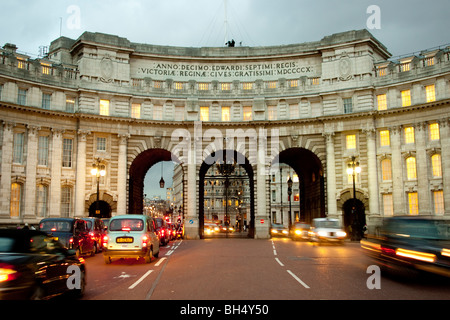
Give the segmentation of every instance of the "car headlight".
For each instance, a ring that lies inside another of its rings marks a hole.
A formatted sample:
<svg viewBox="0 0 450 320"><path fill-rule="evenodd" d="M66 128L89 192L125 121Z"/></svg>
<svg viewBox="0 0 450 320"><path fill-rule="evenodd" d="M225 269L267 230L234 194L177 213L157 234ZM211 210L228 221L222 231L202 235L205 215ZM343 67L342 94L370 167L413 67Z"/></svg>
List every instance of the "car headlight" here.
<svg viewBox="0 0 450 320"><path fill-rule="evenodd" d="M345 237L346 236L346 232L342 231L338 231L337 233L336 231L336 235L339 237Z"/></svg>
<svg viewBox="0 0 450 320"><path fill-rule="evenodd" d="M271 229L271 232L274 233L278 233L278 231L274 229Z"/></svg>
<svg viewBox="0 0 450 320"><path fill-rule="evenodd" d="M295 234L297 235L301 235L302 231L301 233L301 230L295 230Z"/></svg>
<svg viewBox="0 0 450 320"><path fill-rule="evenodd" d="M288 231L287 230L283 230L282 233L284 234L288 234Z"/></svg>
<svg viewBox="0 0 450 320"><path fill-rule="evenodd" d="M327 232L323 231L320 231L316 234L319 234L317 235L323 237L327 236Z"/></svg>

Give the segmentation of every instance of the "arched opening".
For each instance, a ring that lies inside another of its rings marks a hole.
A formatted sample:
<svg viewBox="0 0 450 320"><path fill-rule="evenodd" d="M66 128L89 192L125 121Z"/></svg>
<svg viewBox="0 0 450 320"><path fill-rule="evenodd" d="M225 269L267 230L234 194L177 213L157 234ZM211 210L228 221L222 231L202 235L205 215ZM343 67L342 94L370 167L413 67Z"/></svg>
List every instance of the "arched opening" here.
<svg viewBox="0 0 450 320"><path fill-rule="evenodd" d="M254 175L252 167L247 158L237 151L231 150L224 151L220 150L209 155L201 165L199 173L199 234L201 239L212 236L219 237L248 237L253 238L255 234L254 188ZM214 229L216 225L218 229L209 232L210 227ZM229 164L228 168L224 167Z"/></svg>
<svg viewBox="0 0 450 320"><path fill-rule="evenodd" d="M273 223L274 219L273 213L279 215L277 211L281 211L282 221L276 221L285 225L299 221L311 223L312 219L320 217L325 217L325 198L323 168L321 161L314 153L309 150L302 148L290 148L281 152L272 162L271 174L272 174L270 187L271 193L271 220ZM293 180L290 189L288 183L289 177Z"/></svg>
<svg viewBox="0 0 450 320"><path fill-rule="evenodd" d="M112 209L108 202L101 200L97 201L94 201L89 207L89 217L104 218L111 218L111 215Z"/></svg>
<svg viewBox="0 0 450 320"><path fill-rule="evenodd" d="M364 230L363 229L366 224L365 209L364 203L358 199L351 198L346 201L345 202L342 207L343 211L343 221L345 229L351 240L355 240L357 241L361 240L364 234Z"/></svg>
<svg viewBox="0 0 450 320"><path fill-rule="evenodd" d="M132 163L129 171L128 210L128 214L143 214L144 208L144 181L147 171L155 164L162 161L173 161L172 153L164 149L149 149L144 151L137 156Z"/></svg>

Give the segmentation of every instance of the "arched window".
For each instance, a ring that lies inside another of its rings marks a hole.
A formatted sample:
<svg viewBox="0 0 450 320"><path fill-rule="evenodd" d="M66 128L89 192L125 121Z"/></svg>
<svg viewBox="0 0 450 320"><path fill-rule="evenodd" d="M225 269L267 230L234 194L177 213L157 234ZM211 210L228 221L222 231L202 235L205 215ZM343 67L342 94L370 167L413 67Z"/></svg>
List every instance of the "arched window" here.
<svg viewBox="0 0 450 320"><path fill-rule="evenodd" d="M407 179L409 180L413 180L417 179L416 166L416 158L414 157L409 157L406 159L407 173Z"/></svg>
<svg viewBox="0 0 450 320"><path fill-rule="evenodd" d="M441 157L441 155L439 154L434 154L431 158L432 170L433 178L442 177Z"/></svg>

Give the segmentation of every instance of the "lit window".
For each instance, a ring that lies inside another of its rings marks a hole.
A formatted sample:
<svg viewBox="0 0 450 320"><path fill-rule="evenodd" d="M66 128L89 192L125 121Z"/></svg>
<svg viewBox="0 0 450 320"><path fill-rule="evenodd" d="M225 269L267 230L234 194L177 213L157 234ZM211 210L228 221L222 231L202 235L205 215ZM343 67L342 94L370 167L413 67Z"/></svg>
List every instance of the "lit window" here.
<svg viewBox="0 0 450 320"><path fill-rule="evenodd" d="M222 107L222 115L221 117L222 121L230 121L230 107Z"/></svg>
<svg viewBox="0 0 450 320"><path fill-rule="evenodd" d="M356 149L356 135L347 135L346 138L346 148L347 150Z"/></svg>
<svg viewBox="0 0 450 320"><path fill-rule="evenodd" d="M403 107L410 106L411 104L411 97L410 90L403 90L405 91L401 91L402 105Z"/></svg>
<svg viewBox="0 0 450 320"><path fill-rule="evenodd" d="M163 82L161 81L154 80L153 83L153 88L158 89L164 88L163 87Z"/></svg>
<svg viewBox="0 0 450 320"><path fill-rule="evenodd" d="M19 69L26 69L27 65L26 61L22 59L18 58L17 61L18 61L18 65L17 65Z"/></svg>
<svg viewBox="0 0 450 320"><path fill-rule="evenodd" d="M400 65L400 72L405 72L410 70L411 65L410 61L402 63Z"/></svg>
<svg viewBox="0 0 450 320"><path fill-rule="evenodd" d="M22 192L21 184L17 183L12 183L11 186L10 210L10 216L13 217L19 217L20 213L21 200Z"/></svg>
<svg viewBox="0 0 450 320"><path fill-rule="evenodd" d="M437 178L438 177L442 177L442 172L441 159L441 155L439 154L434 154L431 158L432 167L432 171L433 177Z"/></svg>
<svg viewBox="0 0 450 320"><path fill-rule="evenodd" d="M377 95L377 100L378 110L387 110L387 99L386 94L380 94L382 95Z"/></svg>
<svg viewBox="0 0 450 320"><path fill-rule="evenodd" d="M409 157L406 159L407 171L407 179L410 180L414 180L417 178L416 167L416 161L415 157Z"/></svg>
<svg viewBox="0 0 450 320"><path fill-rule="evenodd" d="M36 216L41 217L45 217L47 213L48 193L48 187L45 185L41 184L37 186L36 195Z"/></svg>
<svg viewBox="0 0 450 320"><path fill-rule="evenodd" d="M387 216L393 216L393 201L392 194L383 194L383 198L382 196L383 202L383 207L384 215Z"/></svg>
<svg viewBox="0 0 450 320"><path fill-rule="evenodd" d="M136 119L140 119L141 117L141 104L137 103L132 103L131 108L131 117Z"/></svg>
<svg viewBox="0 0 450 320"><path fill-rule="evenodd" d="M108 116L109 115L110 101L108 100L100 100L100 115Z"/></svg>
<svg viewBox="0 0 450 320"><path fill-rule="evenodd" d="M200 107L200 121L209 121L209 107Z"/></svg>
<svg viewBox="0 0 450 320"><path fill-rule="evenodd" d="M431 66L435 64L435 60L434 57L428 57L423 60L424 62L424 66Z"/></svg>
<svg viewBox="0 0 450 320"><path fill-rule="evenodd" d="M433 192L434 210L436 215L443 215L444 213L444 200L443 191L441 190L437 191L435 191Z"/></svg>
<svg viewBox="0 0 450 320"><path fill-rule="evenodd" d="M199 83L198 86L198 90L203 91L208 91L209 89L209 83Z"/></svg>
<svg viewBox="0 0 450 320"><path fill-rule="evenodd" d="M42 73L46 75L50 75L51 73L51 68L50 64L45 63L41 63L42 69Z"/></svg>
<svg viewBox="0 0 450 320"><path fill-rule="evenodd" d="M386 76L387 72L387 67L379 67L378 66L377 71L378 76Z"/></svg>
<svg viewBox="0 0 450 320"><path fill-rule="evenodd" d="M268 106L268 120L276 120L277 116L277 111L276 106Z"/></svg>
<svg viewBox="0 0 450 320"><path fill-rule="evenodd" d="M105 152L106 150L106 138L104 137L97 137L96 151L99 152Z"/></svg>
<svg viewBox="0 0 450 320"><path fill-rule="evenodd" d="M389 146L390 144L390 135L389 130L383 130L381 131L380 132L380 146Z"/></svg>
<svg viewBox="0 0 450 320"><path fill-rule="evenodd" d="M243 120L246 121L251 121L252 119L252 107L250 106L245 106L243 109Z"/></svg>
<svg viewBox="0 0 450 320"><path fill-rule="evenodd" d="M298 87L298 80L290 80L289 83L289 87L294 88Z"/></svg>
<svg viewBox="0 0 450 320"><path fill-rule="evenodd" d="M221 90L224 91L230 91L231 89L231 83L221 83Z"/></svg>
<svg viewBox="0 0 450 320"><path fill-rule="evenodd" d="M62 162L62 166L65 167L72 167L72 163L73 143L73 139L63 139L63 147Z"/></svg>
<svg viewBox="0 0 450 320"><path fill-rule="evenodd" d="M409 193L408 194L409 215L418 215L418 196L417 192L411 192Z"/></svg>
<svg viewBox="0 0 450 320"><path fill-rule="evenodd" d="M277 81L269 81L267 84L267 88L270 89L276 89L277 87Z"/></svg>
<svg viewBox="0 0 450 320"><path fill-rule="evenodd" d="M435 93L435 85L430 85L425 87L426 95L426 102L434 102L436 100Z"/></svg>
<svg viewBox="0 0 450 320"><path fill-rule="evenodd" d="M384 181L388 181L392 180L392 169L391 160L389 159L385 159L381 161L382 176L382 180Z"/></svg>
<svg viewBox="0 0 450 320"><path fill-rule="evenodd" d="M175 82L174 86L175 90L182 90L184 88L184 84L181 82Z"/></svg>
<svg viewBox="0 0 450 320"><path fill-rule="evenodd" d="M253 88L253 83L251 82L245 82L247 83L243 83L243 90L252 90Z"/></svg>
<svg viewBox="0 0 450 320"><path fill-rule="evenodd" d="M439 140L440 138L439 125L438 123L434 123L429 125L430 140L434 141L435 140Z"/></svg>
<svg viewBox="0 0 450 320"><path fill-rule="evenodd" d="M405 139L405 143L408 144L414 143L415 141L415 136L414 127L406 127L404 130Z"/></svg>
<svg viewBox="0 0 450 320"><path fill-rule="evenodd" d="M316 77L311 79L311 84L314 85L319 85L320 83L320 78Z"/></svg>

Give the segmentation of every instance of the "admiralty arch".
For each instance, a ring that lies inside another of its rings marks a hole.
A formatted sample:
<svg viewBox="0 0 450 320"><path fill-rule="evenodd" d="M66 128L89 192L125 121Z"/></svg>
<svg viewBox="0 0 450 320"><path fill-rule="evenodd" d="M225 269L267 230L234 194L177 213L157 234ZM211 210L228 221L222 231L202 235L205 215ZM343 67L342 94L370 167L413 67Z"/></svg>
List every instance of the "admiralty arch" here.
<svg viewBox="0 0 450 320"><path fill-rule="evenodd" d="M0 51L0 225L37 224L43 217L84 217L92 214L93 203L99 204L102 216L143 213L143 190L145 173L157 162L170 160L177 163L179 186L177 201L185 222L185 234L188 239L202 238L205 217L205 177L210 167L216 164L239 164L247 179L247 217L251 238L268 238L270 223L275 213L273 184L279 163L285 165L297 178L297 193L289 219L308 222L317 217L338 217L347 228L354 219L374 232L384 217L396 215L434 215L450 219L450 48L445 46L393 59L388 49L365 29L329 35L318 41L283 46L202 48L159 46L132 42L119 36L86 32L77 39L61 37L51 42L47 56L35 58L21 53L15 44L6 43ZM91 175L93 164L107 173L100 177Z"/></svg>

